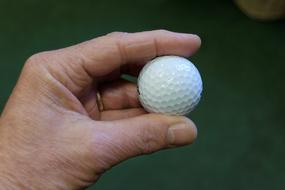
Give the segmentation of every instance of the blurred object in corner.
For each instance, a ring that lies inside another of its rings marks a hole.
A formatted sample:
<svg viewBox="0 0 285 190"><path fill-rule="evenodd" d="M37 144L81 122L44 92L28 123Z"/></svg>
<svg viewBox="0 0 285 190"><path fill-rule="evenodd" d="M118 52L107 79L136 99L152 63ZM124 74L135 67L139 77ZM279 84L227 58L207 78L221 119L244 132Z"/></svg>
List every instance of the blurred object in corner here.
<svg viewBox="0 0 285 190"><path fill-rule="evenodd" d="M235 0L235 2L242 11L248 16L254 19L262 20L267 21L276 20L280 19L285 18L285 0Z"/></svg>

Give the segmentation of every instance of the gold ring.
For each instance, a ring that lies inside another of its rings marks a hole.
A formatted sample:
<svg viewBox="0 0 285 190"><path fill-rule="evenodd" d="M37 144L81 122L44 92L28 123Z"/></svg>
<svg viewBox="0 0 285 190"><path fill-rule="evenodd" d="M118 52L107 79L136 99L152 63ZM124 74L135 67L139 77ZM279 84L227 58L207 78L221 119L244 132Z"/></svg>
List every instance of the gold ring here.
<svg viewBox="0 0 285 190"><path fill-rule="evenodd" d="M98 91L97 90L96 97L97 97L96 100L99 111L102 112L104 109L104 107L100 92Z"/></svg>

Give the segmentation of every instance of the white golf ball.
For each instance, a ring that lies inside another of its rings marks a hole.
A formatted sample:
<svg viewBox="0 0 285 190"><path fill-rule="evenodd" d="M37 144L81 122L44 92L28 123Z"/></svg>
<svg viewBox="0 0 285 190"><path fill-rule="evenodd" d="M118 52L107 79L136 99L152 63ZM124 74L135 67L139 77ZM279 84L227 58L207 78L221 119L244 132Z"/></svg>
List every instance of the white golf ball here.
<svg viewBox="0 0 285 190"><path fill-rule="evenodd" d="M185 58L177 56L162 56L154 59L145 65L139 74L138 83L139 100L146 111L150 112L167 114L168 115L184 115L192 111L200 101L202 90L202 81L199 72L195 66L190 61Z"/></svg>

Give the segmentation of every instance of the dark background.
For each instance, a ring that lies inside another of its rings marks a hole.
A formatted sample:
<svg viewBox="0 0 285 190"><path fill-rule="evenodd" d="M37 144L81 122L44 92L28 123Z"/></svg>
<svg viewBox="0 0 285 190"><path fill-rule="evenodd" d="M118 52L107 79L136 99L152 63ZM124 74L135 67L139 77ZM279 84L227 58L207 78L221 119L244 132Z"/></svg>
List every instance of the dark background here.
<svg viewBox="0 0 285 190"><path fill-rule="evenodd" d="M191 189L195 190L224 189L238 190L242 189L275 190L285 190L285 120L284 116L285 102L285 90L284 86L285 78L285 22L257 22L248 18L231 2L227 0L214 1L210 0L195 1L169 0L85 0L81 1L61 0L38 1L34 0L0 0L0 109L1 111L15 84L25 60L31 55L37 52L64 47L114 31L124 31L131 32L164 28L175 31L195 33L201 36L203 43L201 50L191 58L200 70L204 83L204 95L201 103L198 107L190 116L197 124L199 131L199 136L194 145L173 150L169 150L129 160L106 173L92 189L108 190L112 189L155 190Z"/></svg>

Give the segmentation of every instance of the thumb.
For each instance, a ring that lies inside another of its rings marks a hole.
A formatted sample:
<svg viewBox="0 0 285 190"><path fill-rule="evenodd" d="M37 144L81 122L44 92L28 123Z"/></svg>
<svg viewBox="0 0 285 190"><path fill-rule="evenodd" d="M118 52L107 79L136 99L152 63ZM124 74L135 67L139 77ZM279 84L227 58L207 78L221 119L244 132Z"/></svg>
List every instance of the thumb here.
<svg viewBox="0 0 285 190"><path fill-rule="evenodd" d="M108 156L108 158L112 158L109 164L114 165L122 161L132 157L144 154L148 154L162 149L190 144L194 141L197 135L197 130L195 124L189 119L185 117L179 116L169 116L158 114L148 114L128 119L119 120L111 122L108 122L109 127L106 127L109 138L112 142L108 142L107 150L105 150Z"/></svg>

